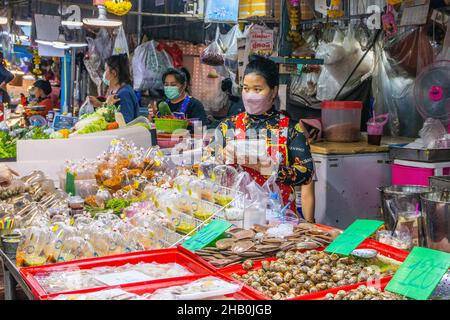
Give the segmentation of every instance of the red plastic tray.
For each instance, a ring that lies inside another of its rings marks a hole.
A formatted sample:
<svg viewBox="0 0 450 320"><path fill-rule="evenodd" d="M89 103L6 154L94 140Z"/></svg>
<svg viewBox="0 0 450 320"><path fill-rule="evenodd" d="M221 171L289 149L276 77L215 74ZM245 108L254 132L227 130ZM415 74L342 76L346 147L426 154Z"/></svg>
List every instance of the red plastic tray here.
<svg viewBox="0 0 450 320"><path fill-rule="evenodd" d="M73 268L80 269L91 269L96 267L117 266L121 266L129 263L134 264L141 262L149 263L153 262L162 263L177 263L186 268L194 274L191 278L197 275L211 275L213 272L194 258L181 252L175 247L170 249L165 249L148 251L144 251L104 257L85 259L73 261L42 266L21 268L20 273L29 286L34 296L39 299L42 299L49 295L39 284L34 276L37 274L48 273L58 271L62 271ZM150 282L155 283L167 282L167 279L159 279ZM108 286L103 287L96 287L96 291L108 288ZM75 292L73 290L68 292L62 292L58 294ZM172 280L178 278L170 278Z"/></svg>
<svg viewBox="0 0 450 320"><path fill-rule="evenodd" d="M398 249L381 243L371 239L367 239L357 248L362 249L375 249L383 256L402 262L405 260L409 253L409 252ZM308 297L311 298L317 295L325 294L323 296L324 298L327 293L333 293L333 291L345 290L346 287L352 289L367 283L360 283L351 286L339 287L324 291L321 291L315 294L310 294L298 297L290 300L309 300ZM240 276L249 272L242 268L242 264L231 266L217 271L222 274L231 278L231 274L235 273ZM278 259L272 258L258 261L254 262L254 269L258 269L261 268L262 261L273 261ZM244 284L244 287L260 295L263 295L253 288ZM389 277L380 279L381 282L386 281L386 279L392 279ZM322 247L319 251L324 250ZM266 299L270 298L262 296Z"/></svg>
<svg viewBox="0 0 450 320"><path fill-rule="evenodd" d="M126 285L109 287L108 289L116 288L120 288L125 291L139 295L143 296L142 295L155 292L156 290L169 287L176 286L184 285L205 277L204 275L202 276L198 276L186 277L174 279L167 279L163 282L153 282L143 283L138 285L134 284L128 284ZM226 295L226 297L231 298L237 300L259 300L264 299L264 297L252 291L247 289L246 287L242 287L242 289L234 294ZM70 293L73 294L83 294L101 291L102 289L96 288L91 289L83 290ZM59 294L53 294L43 297L43 300L51 300L62 294L58 293ZM229 278L219 274L214 275L214 276L222 279L230 282Z"/></svg>

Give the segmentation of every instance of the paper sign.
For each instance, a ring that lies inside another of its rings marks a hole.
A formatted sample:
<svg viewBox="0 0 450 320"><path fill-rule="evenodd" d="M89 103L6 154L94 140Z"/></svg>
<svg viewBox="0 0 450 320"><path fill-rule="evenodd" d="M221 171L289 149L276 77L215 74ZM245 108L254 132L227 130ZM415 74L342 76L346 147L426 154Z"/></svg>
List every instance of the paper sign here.
<svg viewBox="0 0 450 320"><path fill-rule="evenodd" d="M274 48L274 31L266 27L258 25L254 25L250 30L248 37L248 48L249 54L256 54L268 57L272 55Z"/></svg>
<svg viewBox="0 0 450 320"><path fill-rule="evenodd" d="M60 115L56 115L53 121L53 125L52 126L54 130L58 131L62 129L70 129L75 125L78 120L78 118L74 117L64 116Z"/></svg>
<svg viewBox="0 0 450 320"><path fill-rule="evenodd" d="M430 4L429 2L423 5L417 5L409 7L405 7L403 10L403 14L402 15L400 24L401 26L418 25L422 25L426 23L427 21Z"/></svg>
<svg viewBox="0 0 450 320"><path fill-rule="evenodd" d="M194 252L203 248L207 246L219 237L227 230L233 225L226 221L219 219L215 219L201 230L189 239L185 241L181 246L193 252Z"/></svg>
<svg viewBox="0 0 450 320"><path fill-rule="evenodd" d="M428 299L435 289L450 266L450 254L443 252L421 247L415 247L404 262L397 271L392 279L388 284L385 290L411 298L418 300L424 300Z"/></svg>
<svg viewBox="0 0 450 320"><path fill-rule="evenodd" d="M123 272L100 275L96 276L95 279L109 286L119 285L132 283L150 281L155 279L145 274L135 270L130 270L132 271L127 271Z"/></svg>
<svg viewBox="0 0 450 320"><path fill-rule="evenodd" d="M324 251L329 253L333 253L345 255L348 255L355 249L367 238L373 234L383 223L382 221L370 220L365 220L359 219L354 222L325 249Z"/></svg>
<svg viewBox="0 0 450 320"><path fill-rule="evenodd" d="M67 194L69 194L73 196L75 195L75 176L71 172L67 172L66 175L66 186L65 190Z"/></svg>

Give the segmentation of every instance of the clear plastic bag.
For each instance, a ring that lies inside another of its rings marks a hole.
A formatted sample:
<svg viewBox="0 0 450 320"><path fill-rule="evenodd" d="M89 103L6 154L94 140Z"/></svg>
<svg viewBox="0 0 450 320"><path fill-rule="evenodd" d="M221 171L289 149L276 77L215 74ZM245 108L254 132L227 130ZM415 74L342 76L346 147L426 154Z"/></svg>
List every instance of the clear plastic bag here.
<svg viewBox="0 0 450 320"><path fill-rule="evenodd" d="M249 228L256 224L266 224L266 212L268 203L269 195L256 181L253 181L246 187L249 198L246 202L244 218L244 228Z"/></svg>
<svg viewBox="0 0 450 320"><path fill-rule="evenodd" d="M145 298L149 298L151 300L200 300L232 294L241 290L243 284L231 283L216 277L211 276L200 279L188 284L179 286L175 286L156 290L153 294L144 295Z"/></svg>
<svg viewBox="0 0 450 320"><path fill-rule="evenodd" d="M336 33L335 37L332 43L328 43L322 42L318 47L316 57L324 59L324 65L317 84L317 99L322 101L327 100L333 100L357 63L363 55L360 45L355 38L354 27L350 25L345 38L341 41L340 33ZM361 81L361 79L366 78L372 71L373 61L372 56L367 55L354 73L344 89L341 93L343 95L355 88Z"/></svg>
<svg viewBox="0 0 450 320"><path fill-rule="evenodd" d="M223 45L224 57L224 65L227 70L237 73L238 69L238 38L242 38L243 35L238 24L233 27L230 30L227 34L221 36L222 41Z"/></svg>
<svg viewBox="0 0 450 320"><path fill-rule="evenodd" d="M94 112L95 112L94 106L90 103L89 97L87 97L86 100L80 108L78 116L80 117L86 114L90 114Z"/></svg>
<svg viewBox="0 0 450 320"><path fill-rule="evenodd" d="M224 64L224 57L223 46L222 42L220 38L220 29L218 25L217 27L215 40L209 45L203 51L200 55L200 59L201 63L211 66L223 66Z"/></svg>
<svg viewBox="0 0 450 320"><path fill-rule="evenodd" d="M134 86L134 90L150 90L148 89L158 90L163 89L162 76L167 69L173 66L170 56L163 50L158 52L157 47L157 43L153 40L142 44L136 48L132 62Z"/></svg>
<svg viewBox="0 0 450 320"><path fill-rule="evenodd" d="M424 148L429 149L434 149L438 148L439 139L446 135L447 132L441 121L433 118L428 118L425 122L423 127L420 131L419 134L423 141Z"/></svg>
<svg viewBox="0 0 450 320"><path fill-rule="evenodd" d="M129 57L129 52L127 40L125 32L123 26L120 26L114 43L113 53L116 55L121 54L127 54Z"/></svg>

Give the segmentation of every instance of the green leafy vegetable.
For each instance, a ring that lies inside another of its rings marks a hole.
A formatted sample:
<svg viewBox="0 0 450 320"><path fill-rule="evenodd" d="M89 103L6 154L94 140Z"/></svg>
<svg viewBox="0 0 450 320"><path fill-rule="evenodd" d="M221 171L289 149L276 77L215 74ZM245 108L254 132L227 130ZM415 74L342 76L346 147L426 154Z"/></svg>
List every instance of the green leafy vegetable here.
<svg viewBox="0 0 450 320"><path fill-rule="evenodd" d="M123 210L129 206L130 206L131 202L131 201L126 200L122 199L118 199L114 198L116 199L111 199L106 202L106 209L108 209L113 210L114 214L119 215L121 214Z"/></svg>
<svg viewBox="0 0 450 320"><path fill-rule="evenodd" d="M170 116L172 115L172 113L168 104L164 101L163 101L159 103L158 108L161 117Z"/></svg>

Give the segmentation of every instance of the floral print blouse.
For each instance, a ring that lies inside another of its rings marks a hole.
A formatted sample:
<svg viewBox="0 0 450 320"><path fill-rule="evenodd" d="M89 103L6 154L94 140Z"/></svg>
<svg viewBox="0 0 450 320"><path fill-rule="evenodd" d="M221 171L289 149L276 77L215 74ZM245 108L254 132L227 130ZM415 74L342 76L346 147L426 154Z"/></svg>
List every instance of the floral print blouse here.
<svg viewBox="0 0 450 320"><path fill-rule="evenodd" d="M288 157L288 165L283 164L279 167L278 178L278 182L286 185L297 186L310 183L312 179L314 171L314 165L310 150L309 144L300 125L295 123L289 119L289 124L287 141ZM265 131L269 140L271 138L272 130L277 131L280 127L279 123L281 114L282 113L273 109L262 115L251 115L246 113L244 122L246 129L252 129L258 132ZM223 148L225 148L227 142L234 138L230 131L234 133L236 129L236 121L240 115L236 115L220 123L216 131L215 137L216 141L223 141Z"/></svg>

